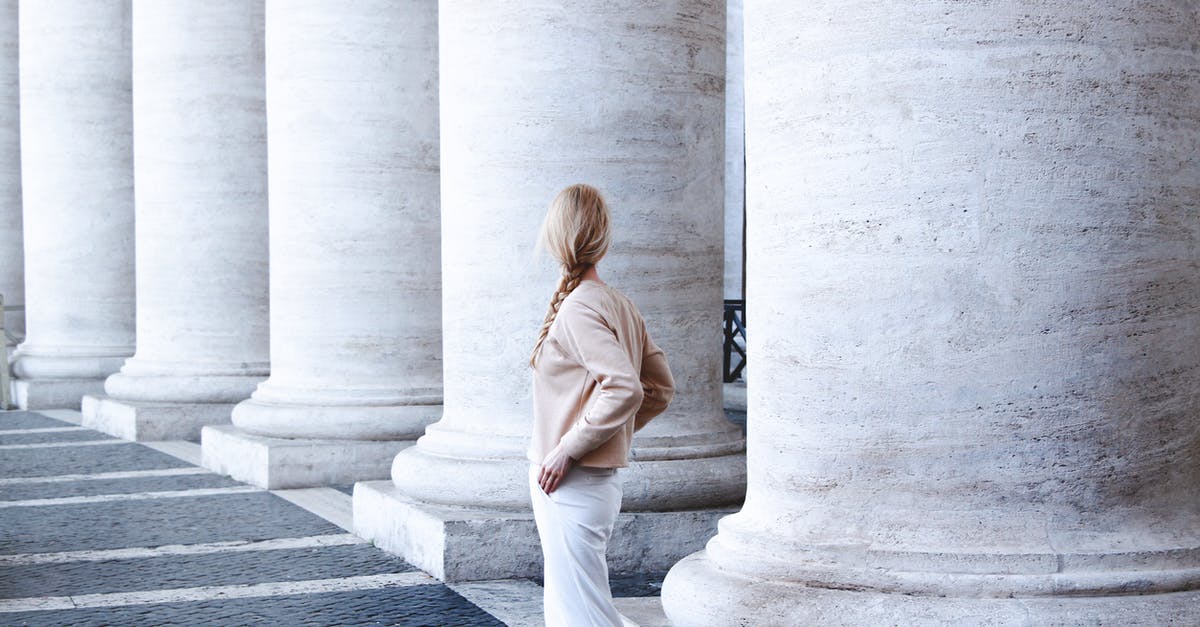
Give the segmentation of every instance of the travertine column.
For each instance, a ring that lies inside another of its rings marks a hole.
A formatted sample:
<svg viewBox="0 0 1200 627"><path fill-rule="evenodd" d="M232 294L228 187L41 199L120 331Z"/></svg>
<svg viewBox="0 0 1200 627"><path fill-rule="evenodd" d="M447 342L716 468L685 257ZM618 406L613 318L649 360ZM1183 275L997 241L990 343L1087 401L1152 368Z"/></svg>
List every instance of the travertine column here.
<svg viewBox="0 0 1200 627"><path fill-rule="evenodd" d="M744 253L745 164L744 139L744 77L743 0L728 0L726 15L725 127L725 193L724 284L724 298L739 299L743 297Z"/></svg>
<svg viewBox="0 0 1200 627"><path fill-rule="evenodd" d="M431 528L400 512L373 528L367 518L387 508L356 493L356 522L361 532L432 572L450 579L524 575L534 572L541 562L529 509L526 456L532 423L528 355L558 275L549 263L535 264L533 247L546 207L561 187L578 180L593 183L605 192L615 219L613 248L599 268L607 281L626 292L645 313L651 333L667 352L679 388L673 406L635 438L634 463L625 473L625 511L656 512L726 506L740 501L744 487L744 444L739 429L725 420L721 408L720 345L723 214L724 2L709 0L679 0L652 4L636 2L527 4L459 1L441 4L443 258L445 414L413 447L398 454L393 469L394 497L447 524L434 538L422 535ZM670 524L646 515L639 524L675 526L675 537L653 547L654 535L624 519L613 549L615 568L649 568L666 553L705 533L712 520L691 512ZM457 543L461 517L491 521L462 532L486 535L472 550Z"/></svg>
<svg viewBox="0 0 1200 627"><path fill-rule="evenodd" d="M707 550L676 565L665 582L663 601L670 619L678 625L941 624L1196 624L1200 621L1200 247L1200 20L1194 4L1157 0L1124 3L1016 2L972 3L760 0L747 3L747 102L749 206L749 295L755 311L750 341L749 490L744 510L724 520Z"/></svg>
<svg viewBox="0 0 1200 627"><path fill-rule="evenodd" d="M82 395L102 390L103 381L133 352L134 334L132 126L131 97L130 11L128 2L46 1L20 2L19 20L21 163L25 264L26 338L15 354L16 400L21 407L78 407Z"/></svg>
<svg viewBox="0 0 1200 627"><path fill-rule="evenodd" d="M744 299L745 256L745 156L744 133L744 67L743 0L727 0L726 16L725 131L725 176L724 299ZM748 371L743 369L738 380L723 386L723 404L726 409L745 412ZM747 318L743 309L743 322Z"/></svg>
<svg viewBox="0 0 1200 627"><path fill-rule="evenodd" d="M137 353L104 385L109 398L85 401L84 424L130 439L194 439L203 423L228 422L233 403L246 398L268 373L267 210L262 0L134 0L133 13L135 150L137 231Z"/></svg>
<svg viewBox="0 0 1200 627"><path fill-rule="evenodd" d="M20 306L24 304L22 213L20 175L18 44L18 0L4 0L0 5L0 290L6 306ZM16 337L24 335L24 312L13 311L5 315L4 328ZM6 348L11 345L3 337L0 341ZM7 365L6 360L0 367Z"/></svg>
<svg viewBox="0 0 1200 627"><path fill-rule="evenodd" d="M438 189L437 4L426 0L373 0L349 4L325 0L267 2L267 93L270 106L271 378L233 412L233 427L207 427L203 433L205 464L264 487L294 487L388 477L391 460L400 449L412 443L441 412L441 322Z"/></svg>

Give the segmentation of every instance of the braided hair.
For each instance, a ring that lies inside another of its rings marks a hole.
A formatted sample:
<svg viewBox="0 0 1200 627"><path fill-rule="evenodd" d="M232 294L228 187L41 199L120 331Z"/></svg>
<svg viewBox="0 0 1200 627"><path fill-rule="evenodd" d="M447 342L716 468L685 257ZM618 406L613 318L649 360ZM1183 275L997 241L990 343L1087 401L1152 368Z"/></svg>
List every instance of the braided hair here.
<svg viewBox="0 0 1200 627"><path fill-rule="evenodd" d="M562 304L570 293L578 286L584 273L606 254L611 239L609 210L598 189L585 184L574 184L561 191L552 202L541 229L540 242L560 264L561 275L542 324L530 358L530 366L535 365L544 342Z"/></svg>

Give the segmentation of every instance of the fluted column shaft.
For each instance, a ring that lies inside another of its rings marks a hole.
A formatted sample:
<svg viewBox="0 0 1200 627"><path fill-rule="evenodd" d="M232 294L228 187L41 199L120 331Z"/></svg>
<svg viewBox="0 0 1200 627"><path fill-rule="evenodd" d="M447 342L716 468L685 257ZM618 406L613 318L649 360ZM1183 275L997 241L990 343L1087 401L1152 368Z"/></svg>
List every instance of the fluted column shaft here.
<svg viewBox="0 0 1200 627"><path fill-rule="evenodd" d="M133 7L135 148L137 223L137 284L138 342L136 355L105 384L108 395L121 400L196 403L229 403L245 399L268 372L268 335L265 93L263 73L263 0L164 1L136 0Z"/></svg>
<svg viewBox="0 0 1200 627"><path fill-rule="evenodd" d="M445 414L414 447L400 453L392 469L398 490L420 501L508 509L528 509L526 452L532 424L528 355L557 278L557 270L534 262L533 246L549 201L566 184L584 180L605 191L614 217L614 245L600 268L605 279L631 296L646 316L651 334L668 354L678 386L675 404L635 438L634 463L625 476L625 509L663 511L739 501L744 477L741 433L722 417L719 332L722 294L724 2L712 0L680 0L648 4L446 2L441 4L442 158Z"/></svg>
<svg viewBox="0 0 1200 627"><path fill-rule="evenodd" d="M326 0L299 2L267 2L267 91L270 104L271 378L234 411L234 425L248 432L265 436L362 440L415 439L441 412L441 313L438 184L437 5L424 0L355 2L352 6Z"/></svg>
<svg viewBox="0 0 1200 627"><path fill-rule="evenodd" d="M1122 3L794 2L757 0L746 5L749 298L755 305L749 351L749 489L744 510L723 520L707 550L676 565L664 585L664 605L674 624L1090 623L1194 623L1200 608L1200 331L1200 54L1200 16L1193 5L1156 0Z"/></svg>
<svg viewBox="0 0 1200 627"><path fill-rule="evenodd" d="M20 2L19 17L21 174L25 264L26 339L17 351L14 373L31 384L39 380L76 380L80 387L49 401L78 405L79 397L117 369L134 348L133 213L130 15L129 2L49 1Z"/></svg>

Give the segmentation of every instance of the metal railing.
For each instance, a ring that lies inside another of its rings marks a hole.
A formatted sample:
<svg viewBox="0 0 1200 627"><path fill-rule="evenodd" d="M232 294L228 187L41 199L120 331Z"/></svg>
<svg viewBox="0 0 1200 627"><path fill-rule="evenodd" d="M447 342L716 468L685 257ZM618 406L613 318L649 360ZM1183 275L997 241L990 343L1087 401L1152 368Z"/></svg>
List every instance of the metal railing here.
<svg viewBox="0 0 1200 627"><path fill-rule="evenodd" d="M11 332L5 325L5 313L13 311L24 311L25 307L18 305L8 306L4 305L4 296L0 293L0 335L4 340L4 360L0 367L0 409L8 409L12 407L11 367L8 356L8 346L10 342L14 345L18 344L22 339Z"/></svg>
<svg viewBox="0 0 1200 627"><path fill-rule="evenodd" d="M746 365L746 337L745 314L745 300L727 299L724 302L724 344L723 375L725 383L731 383L741 378Z"/></svg>

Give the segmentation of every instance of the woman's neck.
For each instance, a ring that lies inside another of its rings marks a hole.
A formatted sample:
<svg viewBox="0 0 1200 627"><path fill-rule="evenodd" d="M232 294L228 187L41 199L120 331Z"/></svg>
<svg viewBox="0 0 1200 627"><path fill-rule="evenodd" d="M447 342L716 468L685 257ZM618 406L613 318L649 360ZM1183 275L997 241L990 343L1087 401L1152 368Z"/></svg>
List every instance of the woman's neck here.
<svg viewBox="0 0 1200 627"><path fill-rule="evenodd" d="M585 270L581 276L581 280L590 280L598 282L603 283L598 274L596 267L596 265L592 265Z"/></svg>

